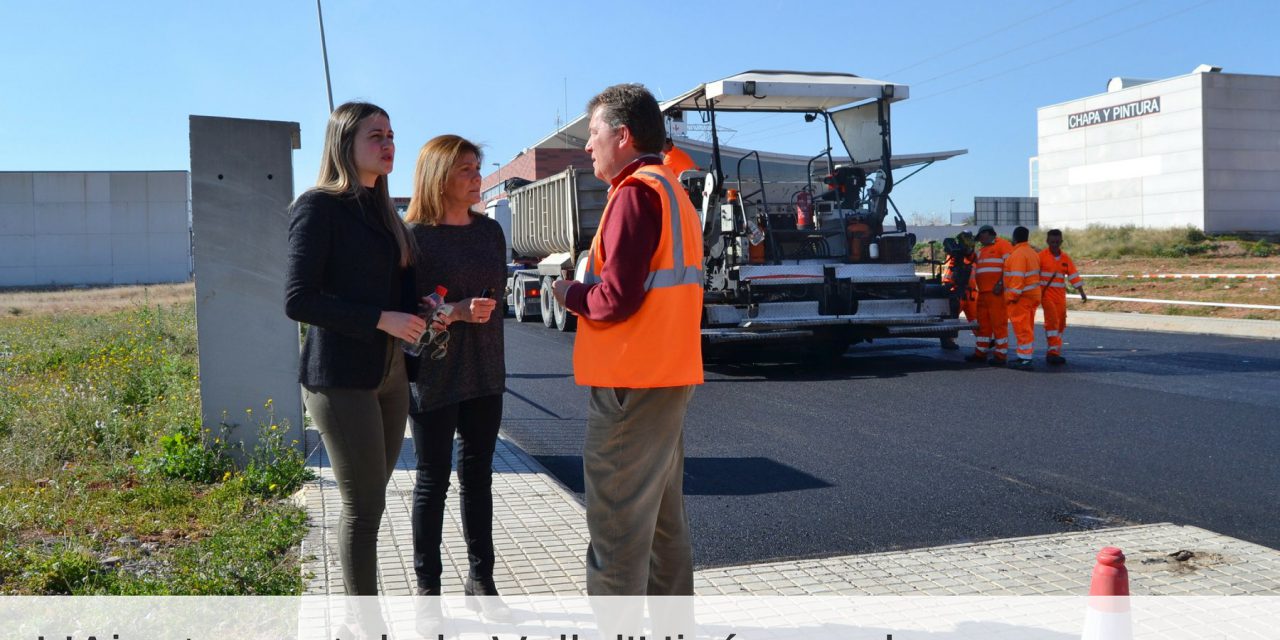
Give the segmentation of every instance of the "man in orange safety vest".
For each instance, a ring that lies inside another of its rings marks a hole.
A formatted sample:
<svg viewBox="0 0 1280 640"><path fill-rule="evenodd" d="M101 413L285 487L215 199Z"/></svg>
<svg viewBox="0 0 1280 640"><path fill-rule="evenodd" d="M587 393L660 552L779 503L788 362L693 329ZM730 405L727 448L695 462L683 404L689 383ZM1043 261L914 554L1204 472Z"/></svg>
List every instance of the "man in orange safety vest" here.
<svg viewBox="0 0 1280 640"><path fill-rule="evenodd" d="M958 310L966 320L973 322L976 318L977 290L972 281L973 267L977 257L974 251L975 241L972 232L964 231L956 236L953 244L949 238L946 245L948 249L941 276L941 283L958 303ZM940 339L942 348L948 350L957 350L959 346L954 337L945 336Z"/></svg>
<svg viewBox="0 0 1280 640"><path fill-rule="evenodd" d="M671 137L666 137L663 150L663 164L669 168L678 179L683 172L689 170L697 170L698 166L686 152L675 146Z"/></svg>
<svg viewBox="0 0 1280 640"><path fill-rule="evenodd" d="M1019 225L1013 232L1014 247L1004 263L1003 280L1005 302L1009 320L1012 325L1017 343L1016 358L1009 364L1012 368L1031 369L1034 346L1034 327L1035 315L1041 300L1040 271L1040 258L1038 252L1029 245L1029 229Z"/></svg>
<svg viewBox="0 0 1280 640"><path fill-rule="evenodd" d="M1005 239L998 237L993 227L984 224L978 231L977 238L981 246L975 262L971 286L976 287L978 297L976 305L978 328L975 334L975 351L965 360L974 363L988 362L996 366L1004 366L1007 362L1008 330L1008 318L1005 305L1003 280L1005 260L1012 250L1012 245Z"/></svg>
<svg viewBox="0 0 1280 640"><path fill-rule="evenodd" d="M1088 301L1082 281L1073 260L1067 253L1062 251L1063 235L1059 229L1052 229L1046 235L1047 248L1040 252L1040 283L1042 290L1042 304L1044 320L1044 330L1048 346L1046 361L1051 365L1065 364L1066 360L1062 355L1063 335L1066 323L1067 284L1077 290L1083 303Z"/></svg>
<svg viewBox="0 0 1280 640"><path fill-rule="evenodd" d="M588 103L589 133L586 150L591 156L596 176L612 186L583 270L574 281L556 279L551 294L579 317L573 357L575 382L590 387L583 458L587 532L586 575L587 595L693 595L693 567L691 540L683 499L683 428L686 409L695 387L704 381L701 346L703 236L698 214L673 173L659 158L664 138L663 118L653 94L639 84L622 84L605 89Z"/></svg>

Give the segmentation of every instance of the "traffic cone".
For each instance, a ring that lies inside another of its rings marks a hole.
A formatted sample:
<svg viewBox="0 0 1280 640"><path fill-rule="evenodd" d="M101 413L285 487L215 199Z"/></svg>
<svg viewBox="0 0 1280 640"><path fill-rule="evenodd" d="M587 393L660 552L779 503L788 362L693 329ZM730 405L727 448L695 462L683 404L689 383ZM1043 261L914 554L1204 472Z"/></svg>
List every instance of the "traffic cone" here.
<svg viewBox="0 0 1280 640"><path fill-rule="evenodd" d="M1092 576L1082 640L1129 640L1133 637L1129 601L1128 575L1123 552L1117 547L1105 547L1099 552Z"/></svg>
<svg viewBox="0 0 1280 640"><path fill-rule="evenodd" d="M1093 572L1089 596L1129 596L1128 576L1123 551L1115 547L1106 547L1100 550Z"/></svg>

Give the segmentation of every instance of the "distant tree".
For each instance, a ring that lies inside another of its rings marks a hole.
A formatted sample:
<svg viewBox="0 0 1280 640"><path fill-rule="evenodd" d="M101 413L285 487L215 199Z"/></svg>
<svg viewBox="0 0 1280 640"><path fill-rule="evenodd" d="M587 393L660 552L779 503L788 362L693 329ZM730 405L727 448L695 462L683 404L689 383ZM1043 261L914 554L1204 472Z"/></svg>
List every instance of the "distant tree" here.
<svg viewBox="0 0 1280 640"><path fill-rule="evenodd" d="M945 216L934 213L925 214L918 212L913 212L908 216L908 221L911 225L918 226L937 226L949 224L949 221Z"/></svg>

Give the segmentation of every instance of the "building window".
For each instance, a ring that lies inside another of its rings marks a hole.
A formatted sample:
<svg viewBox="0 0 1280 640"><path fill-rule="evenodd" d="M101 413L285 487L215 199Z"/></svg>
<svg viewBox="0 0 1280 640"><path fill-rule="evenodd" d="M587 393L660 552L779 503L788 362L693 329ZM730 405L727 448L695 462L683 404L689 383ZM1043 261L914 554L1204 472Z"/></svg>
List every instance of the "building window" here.
<svg viewBox="0 0 1280 640"><path fill-rule="evenodd" d="M1038 171L1039 167L1038 156L1029 158L1029 197L1038 197L1038 186L1039 180Z"/></svg>

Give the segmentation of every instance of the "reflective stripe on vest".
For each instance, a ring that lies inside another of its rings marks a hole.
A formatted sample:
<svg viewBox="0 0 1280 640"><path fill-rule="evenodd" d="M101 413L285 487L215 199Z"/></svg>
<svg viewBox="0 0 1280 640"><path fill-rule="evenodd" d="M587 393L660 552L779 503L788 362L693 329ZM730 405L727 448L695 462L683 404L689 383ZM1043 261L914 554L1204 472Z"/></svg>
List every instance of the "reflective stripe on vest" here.
<svg viewBox="0 0 1280 640"><path fill-rule="evenodd" d="M686 266L684 258L683 233L679 215L670 215L670 222L673 259L672 268L650 271L646 278L644 286L645 292L657 288L679 286L687 284L701 285L703 281L703 272L700 266ZM634 172L654 178L665 190L668 202L673 203L677 202L674 189L667 179L659 172L642 167ZM588 254L587 265L580 281L589 285L602 282L595 269L598 260L593 247Z"/></svg>
<svg viewBox="0 0 1280 640"><path fill-rule="evenodd" d="M645 165L617 184L639 183L652 190L661 201L658 244L648 262L642 302L634 313L616 320L595 320L580 316L573 355L575 383L586 386L634 388L670 387L701 384L704 380L701 352L700 320L702 315L703 291L701 280L702 239L696 210L682 190L672 188L676 183L668 168L658 165ZM612 191L587 255L590 274L597 280L610 256L603 245L602 232L608 226L618 191Z"/></svg>

